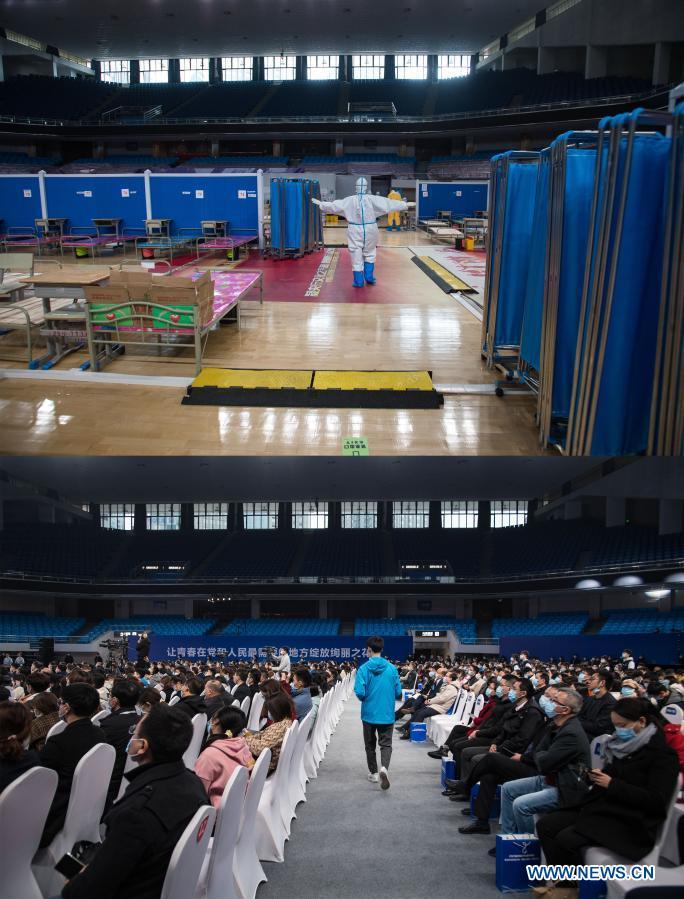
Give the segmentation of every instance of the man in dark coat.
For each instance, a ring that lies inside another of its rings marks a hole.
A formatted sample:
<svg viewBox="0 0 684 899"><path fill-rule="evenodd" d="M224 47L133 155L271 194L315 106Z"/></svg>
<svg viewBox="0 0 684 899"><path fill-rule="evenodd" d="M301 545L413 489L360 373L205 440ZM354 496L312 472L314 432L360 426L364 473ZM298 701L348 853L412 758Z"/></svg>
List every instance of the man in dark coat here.
<svg viewBox="0 0 684 899"><path fill-rule="evenodd" d="M588 694L579 717L583 727L590 740L597 736L612 733L614 728L611 718L611 713L615 706L616 702L610 691L613 685L613 674L607 669L600 669L591 673L587 682Z"/></svg>
<svg viewBox="0 0 684 899"><path fill-rule="evenodd" d="M181 700L173 706L187 715L191 718L198 714L207 712L207 707L205 702L201 695L204 688L203 682L198 678L190 678L181 686Z"/></svg>
<svg viewBox="0 0 684 899"><path fill-rule="evenodd" d="M68 806L72 783L76 767L84 755L97 744L104 742L106 738L101 728L93 725L90 718L100 710L100 698L96 689L87 683L79 682L63 687L58 714L68 724L64 730L48 739L40 753L40 765L55 770L58 775L58 786L46 820L40 844L41 849L47 847L63 826Z"/></svg>
<svg viewBox="0 0 684 899"><path fill-rule="evenodd" d="M64 886L61 896L65 899L156 899L160 896L171 856L187 825L200 807L209 803L201 780L184 765L182 758L192 738L192 725L187 715L165 704L158 704L138 723L128 752L140 765L126 775L129 785L124 795L105 816L106 834L104 841L87 867Z"/></svg>
<svg viewBox="0 0 684 899"><path fill-rule="evenodd" d="M111 714L100 720L100 726L107 742L114 747L116 754L115 762L107 798L107 809L116 798L121 785L126 759L126 749L130 739L130 729L137 724L140 716L136 709L136 704L142 692L142 687L136 680L119 678L114 681L112 688L110 700Z"/></svg>

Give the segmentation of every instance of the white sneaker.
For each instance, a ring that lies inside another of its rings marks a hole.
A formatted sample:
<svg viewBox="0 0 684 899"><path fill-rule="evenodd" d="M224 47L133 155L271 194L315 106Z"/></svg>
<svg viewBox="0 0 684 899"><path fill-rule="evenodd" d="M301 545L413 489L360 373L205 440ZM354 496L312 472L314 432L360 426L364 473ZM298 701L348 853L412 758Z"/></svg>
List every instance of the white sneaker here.
<svg viewBox="0 0 684 899"><path fill-rule="evenodd" d="M380 768L380 773L379 775L381 787L384 791L385 790L389 789L390 785L387 769L384 766Z"/></svg>
<svg viewBox="0 0 684 899"><path fill-rule="evenodd" d="M368 781L372 783L378 783L379 781L379 777L378 773L369 773L367 776Z"/></svg>

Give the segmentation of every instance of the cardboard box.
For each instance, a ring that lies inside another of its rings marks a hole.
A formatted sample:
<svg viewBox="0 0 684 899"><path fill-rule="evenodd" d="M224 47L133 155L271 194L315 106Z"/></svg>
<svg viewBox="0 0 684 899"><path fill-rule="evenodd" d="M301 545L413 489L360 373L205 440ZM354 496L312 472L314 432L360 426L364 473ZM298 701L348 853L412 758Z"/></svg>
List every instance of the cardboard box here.
<svg viewBox="0 0 684 899"><path fill-rule="evenodd" d="M530 886L530 881L527 875L526 866L540 864L540 842L534 834L497 834L496 839L496 886L502 892L519 892L528 890Z"/></svg>

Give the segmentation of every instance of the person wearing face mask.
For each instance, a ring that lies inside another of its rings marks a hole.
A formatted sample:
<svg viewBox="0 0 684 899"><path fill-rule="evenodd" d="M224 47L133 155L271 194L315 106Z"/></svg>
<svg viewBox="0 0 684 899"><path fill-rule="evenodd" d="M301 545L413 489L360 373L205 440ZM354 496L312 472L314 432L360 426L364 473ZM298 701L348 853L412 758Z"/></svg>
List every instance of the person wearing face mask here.
<svg viewBox="0 0 684 899"><path fill-rule="evenodd" d="M516 678L508 692L509 705L501 719L496 732L482 729L473 743L478 744L462 750L460 759L459 780L446 780L446 791L459 799L466 792L469 798L471 784L467 786L472 771L483 754L499 752L510 758L525 751L544 724L545 720L542 711L532 698L534 689L529 680ZM486 733L487 746L482 746L482 739Z"/></svg>
<svg viewBox="0 0 684 899"><path fill-rule="evenodd" d="M636 666L635 661L630 650L627 649L622 651L622 663L624 668L628 670L634 670Z"/></svg>
<svg viewBox="0 0 684 899"><path fill-rule="evenodd" d="M574 807L555 811L541 817L536 824L547 865L582 865L584 849L594 846L603 847L633 862L639 862L653 847L659 830L665 819L678 782L679 767L676 753L668 747L662 729L662 720L648 702L632 697L619 700L611 712L614 734L605 736L599 741L601 766L590 771L588 777L591 786L585 799Z"/></svg>
<svg viewBox="0 0 684 899"><path fill-rule="evenodd" d="M634 679L627 678L622 681L620 687L620 694L622 698L637 697L640 695L639 685Z"/></svg>
<svg viewBox="0 0 684 899"><path fill-rule="evenodd" d="M40 765L57 771L58 777L57 790L47 817L40 844L40 849L48 846L64 824L75 769L82 757L96 745L106 741L106 737L101 728L92 724L90 718L100 710L100 698L96 689L90 684L79 682L63 687L59 708L59 716L67 725L64 730L48 739L40 753Z"/></svg>
<svg viewBox="0 0 684 899"><path fill-rule="evenodd" d="M587 788L580 773L590 765L590 743L577 717L583 705L582 697L573 689L550 687L540 699L540 704L549 722L531 753L522 754L521 763L532 763L539 773L529 778L510 780L503 784L501 794L501 833L534 833L534 816L560 807L571 806L584 797ZM495 856L495 849L489 853Z"/></svg>
<svg viewBox="0 0 684 899"><path fill-rule="evenodd" d="M15 780L33 767L40 765L40 759L38 753L28 748L32 716L28 708L23 704L4 700L0 705L0 793Z"/></svg>
<svg viewBox="0 0 684 899"><path fill-rule="evenodd" d="M243 712L236 707L224 706L217 711L207 725L208 731L208 739L205 747L195 763L195 772L202 782L212 804L218 808L225 788L236 767L241 766L251 769L254 764L254 759L242 734L246 727L247 719Z"/></svg>
<svg viewBox="0 0 684 899"><path fill-rule="evenodd" d="M100 720L100 726L106 740L115 750L116 756L105 807L108 808L118 795L123 775L126 759L126 749L129 739L131 727L136 724L140 716L136 706L140 699L142 688L138 681L131 679L117 678L113 683L109 702L110 714L104 718Z"/></svg>
<svg viewBox="0 0 684 899"><path fill-rule="evenodd" d="M530 679L534 689L534 700L538 702L539 700L544 694L549 684L549 675L547 671L543 669L538 669Z"/></svg>
<svg viewBox="0 0 684 899"><path fill-rule="evenodd" d="M593 671L587 682L589 692L579 717L581 723L589 739L612 732L613 728L611 713L617 702L610 692L613 685L613 675L608 669L602 668L597 671Z"/></svg>
<svg viewBox="0 0 684 899"><path fill-rule="evenodd" d="M103 818L107 834L89 864L62 888L61 899L156 899L160 896L171 856L186 826L200 807L207 804L207 796L201 781L194 772L186 768L182 757L192 738L192 725L189 717L174 707L161 703L135 725L129 741L128 755L139 764L124 776L129 784L123 796Z"/></svg>

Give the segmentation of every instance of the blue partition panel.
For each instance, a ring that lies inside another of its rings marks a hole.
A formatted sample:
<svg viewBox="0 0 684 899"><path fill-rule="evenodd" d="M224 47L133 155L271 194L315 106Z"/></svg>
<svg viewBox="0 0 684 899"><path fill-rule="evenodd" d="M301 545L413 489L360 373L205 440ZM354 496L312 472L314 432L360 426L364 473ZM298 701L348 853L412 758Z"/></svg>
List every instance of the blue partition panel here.
<svg viewBox="0 0 684 899"><path fill-rule="evenodd" d="M201 220L228 220L231 234L258 234L258 194L257 189L258 177L254 175L176 175L152 174L150 178L152 218L167 218L172 220L171 233L175 234L192 229L199 233Z"/></svg>
<svg viewBox="0 0 684 899"><path fill-rule="evenodd" d="M0 176L0 218L4 223L4 230L11 228L34 228L36 218L42 218L39 185L39 179L37 175L11 175L7 176Z"/></svg>
<svg viewBox="0 0 684 899"><path fill-rule="evenodd" d="M524 306L520 351L521 361L528 363L535 371L540 371L540 359L544 288L550 208L551 152L547 149L542 151L537 176L532 232L533 238L530 243L530 252Z"/></svg>
<svg viewBox="0 0 684 899"><path fill-rule="evenodd" d="M46 175L45 180L48 215L52 217L64 217L68 218L67 229L93 229L93 218L122 218L121 229L143 230L146 216L144 175L75 175Z"/></svg>
<svg viewBox="0 0 684 899"><path fill-rule="evenodd" d="M488 199L488 183L457 182L419 182L417 194L417 201L419 205L418 214L420 219L434 218L439 211L450 210L453 217L472 217L475 211L482 211L487 209Z"/></svg>

